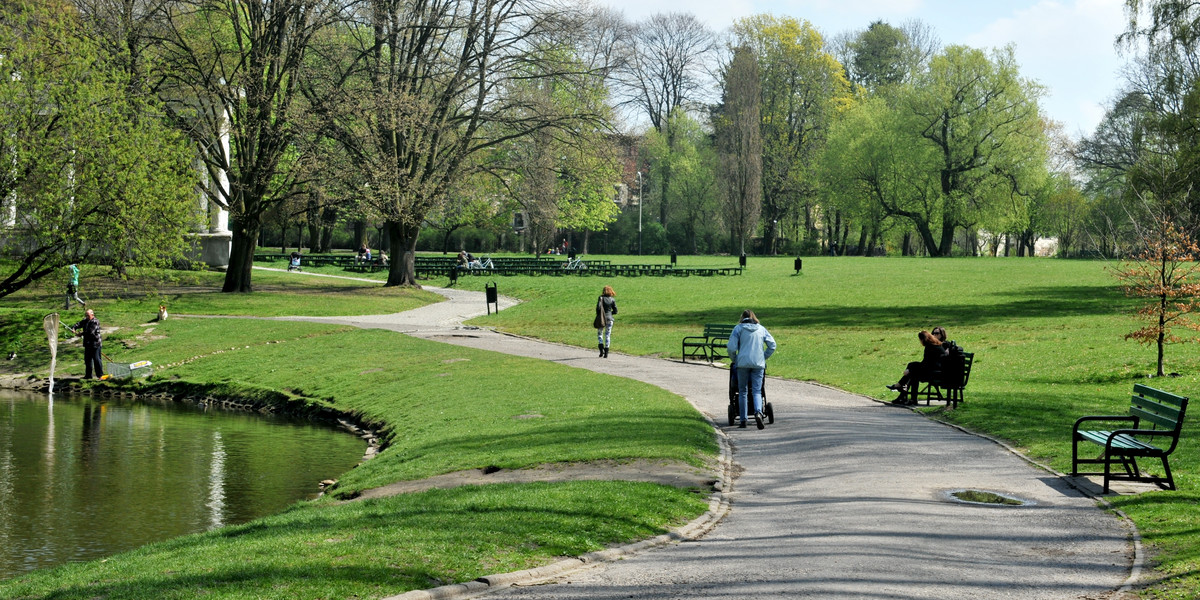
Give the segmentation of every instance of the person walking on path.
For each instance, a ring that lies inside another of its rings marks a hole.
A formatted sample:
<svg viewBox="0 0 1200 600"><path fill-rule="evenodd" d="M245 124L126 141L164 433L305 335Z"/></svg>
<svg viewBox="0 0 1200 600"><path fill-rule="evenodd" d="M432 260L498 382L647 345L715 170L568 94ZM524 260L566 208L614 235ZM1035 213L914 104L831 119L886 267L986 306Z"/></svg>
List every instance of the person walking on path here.
<svg viewBox="0 0 1200 600"><path fill-rule="evenodd" d="M746 309L742 314L741 322L732 330L727 346L728 354L733 364L731 368L736 368L739 394L739 428L745 428L747 420L748 394L753 396L754 418L758 429L764 429L764 416L762 412L762 387L766 361L774 352L776 348L775 341L767 329L760 324L753 310Z"/></svg>
<svg viewBox="0 0 1200 600"><path fill-rule="evenodd" d="M78 293L79 277L80 272L77 264L73 263L68 266L68 274L69 278L66 291L65 310L70 310L72 298L82 306L86 306L86 302L80 298Z"/></svg>
<svg viewBox="0 0 1200 600"><path fill-rule="evenodd" d="M618 313L615 298L615 292L611 286L605 286L597 301L596 310L596 316L594 320L594 326L597 330L599 358L608 358L614 315Z"/></svg>
<svg viewBox="0 0 1200 600"><path fill-rule="evenodd" d="M84 350L85 378L92 379L95 372L95 378L101 378L104 374L103 365L101 359L101 339L100 324L92 309L86 309L84 318L70 327L72 331L78 335L82 331Z"/></svg>

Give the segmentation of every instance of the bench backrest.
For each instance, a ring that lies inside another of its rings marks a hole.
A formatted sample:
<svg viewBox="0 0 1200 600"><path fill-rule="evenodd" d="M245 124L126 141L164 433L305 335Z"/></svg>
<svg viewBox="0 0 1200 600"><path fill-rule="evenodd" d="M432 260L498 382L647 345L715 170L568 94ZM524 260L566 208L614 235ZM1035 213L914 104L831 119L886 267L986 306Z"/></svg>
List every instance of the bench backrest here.
<svg viewBox="0 0 1200 600"><path fill-rule="evenodd" d="M1188 398L1139 384L1134 384L1134 393L1131 398L1130 415L1140 418L1139 428L1172 431L1174 434L1170 448L1165 451L1169 453L1174 449L1177 442L1188 403ZM1147 421L1151 426L1146 427Z"/></svg>
<svg viewBox="0 0 1200 600"><path fill-rule="evenodd" d="M710 338L719 338L727 340L732 333L736 325L720 324L706 324L705 326L703 336Z"/></svg>

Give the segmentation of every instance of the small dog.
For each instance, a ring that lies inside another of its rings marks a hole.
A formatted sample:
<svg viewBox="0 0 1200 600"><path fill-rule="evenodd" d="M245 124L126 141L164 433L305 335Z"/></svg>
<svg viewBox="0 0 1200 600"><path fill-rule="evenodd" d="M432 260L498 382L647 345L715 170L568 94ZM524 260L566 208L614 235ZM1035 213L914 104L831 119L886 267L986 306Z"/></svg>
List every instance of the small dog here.
<svg viewBox="0 0 1200 600"><path fill-rule="evenodd" d="M162 321L168 318L168 313L167 309L165 305L160 305L158 313L157 321Z"/></svg>

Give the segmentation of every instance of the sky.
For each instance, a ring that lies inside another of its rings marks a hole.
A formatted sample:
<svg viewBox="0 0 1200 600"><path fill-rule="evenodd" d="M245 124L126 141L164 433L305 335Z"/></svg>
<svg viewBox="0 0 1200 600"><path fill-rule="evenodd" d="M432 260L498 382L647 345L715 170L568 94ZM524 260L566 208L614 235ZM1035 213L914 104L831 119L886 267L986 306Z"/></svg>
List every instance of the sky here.
<svg viewBox="0 0 1200 600"><path fill-rule="evenodd" d="M897 26L913 18L928 24L944 45L963 44L979 48L998 48L1013 44L1022 75L1046 87L1040 104L1048 117L1062 123L1067 134L1076 139L1091 134L1104 115L1105 108L1121 86L1120 70L1128 59L1115 45L1115 40L1128 24L1123 0L693 0L686 3L675 0L595 0L621 12L633 22L660 12L690 12L719 32L727 29L736 18L762 13L806 19L826 36L863 29L877 19Z"/></svg>

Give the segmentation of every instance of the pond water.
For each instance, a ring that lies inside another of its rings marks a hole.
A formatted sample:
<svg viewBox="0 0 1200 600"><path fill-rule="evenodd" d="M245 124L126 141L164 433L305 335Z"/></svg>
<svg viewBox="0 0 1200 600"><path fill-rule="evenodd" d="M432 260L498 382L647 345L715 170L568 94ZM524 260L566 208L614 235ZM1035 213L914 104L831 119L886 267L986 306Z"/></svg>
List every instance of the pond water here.
<svg viewBox="0 0 1200 600"><path fill-rule="evenodd" d="M156 541L250 520L278 512L298 500L316 497L320 480L334 478L353 467L364 454L366 442L340 429L277 417L205 409L187 404L143 404L128 400L46 396L0 390L0 579L67 562L95 559Z"/></svg>

